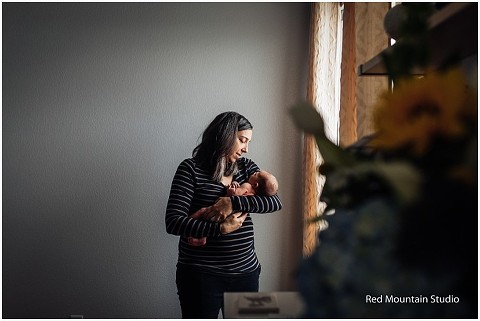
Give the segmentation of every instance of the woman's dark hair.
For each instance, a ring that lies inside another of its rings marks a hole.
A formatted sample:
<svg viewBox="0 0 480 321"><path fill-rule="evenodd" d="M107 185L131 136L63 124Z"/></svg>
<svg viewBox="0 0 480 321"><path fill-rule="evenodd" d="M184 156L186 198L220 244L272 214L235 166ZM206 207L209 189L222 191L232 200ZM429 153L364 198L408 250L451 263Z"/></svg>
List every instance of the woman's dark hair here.
<svg viewBox="0 0 480 321"><path fill-rule="evenodd" d="M235 112L230 111L219 114L215 118L207 127L202 134L202 140L200 144L195 147L192 154L194 158L201 167L208 170L212 174L212 178L219 183L223 176L227 176L233 173L236 169L236 163L232 164L228 164L226 156L228 156L237 138L237 131L253 129L251 123L243 116Z"/></svg>

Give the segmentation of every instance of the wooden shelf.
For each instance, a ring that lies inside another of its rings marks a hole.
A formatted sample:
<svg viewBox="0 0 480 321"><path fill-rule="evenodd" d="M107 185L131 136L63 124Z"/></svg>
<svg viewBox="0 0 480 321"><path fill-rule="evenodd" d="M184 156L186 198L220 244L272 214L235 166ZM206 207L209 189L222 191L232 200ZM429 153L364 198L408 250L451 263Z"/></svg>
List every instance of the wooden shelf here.
<svg viewBox="0 0 480 321"><path fill-rule="evenodd" d="M445 61L448 57L454 53L462 60L478 53L478 5L475 1L471 3L451 3L431 16L429 20L429 30L428 43L430 47L432 58L431 67L435 68ZM358 67L358 76L386 75L386 69L380 53ZM415 74L421 74L423 70L415 70ZM387 47L384 52L392 49Z"/></svg>

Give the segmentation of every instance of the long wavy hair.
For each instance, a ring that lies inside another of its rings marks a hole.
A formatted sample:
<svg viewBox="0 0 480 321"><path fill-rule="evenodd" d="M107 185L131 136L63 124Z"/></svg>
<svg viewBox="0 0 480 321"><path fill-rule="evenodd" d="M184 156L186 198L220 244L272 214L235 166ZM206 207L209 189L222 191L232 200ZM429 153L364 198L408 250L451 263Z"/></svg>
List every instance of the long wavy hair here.
<svg viewBox="0 0 480 321"><path fill-rule="evenodd" d="M192 154L197 163L203 168L208 170L212 175L212 179L217 182L221 182L222 176L228 176L235 173L237 169L236 163L229 163L228 156L231 152L237 138L237 132L254 128L251 124L244 116L232 111L219 114L215 118L207 127L203 132L200 144L195 147Z"/></svg>

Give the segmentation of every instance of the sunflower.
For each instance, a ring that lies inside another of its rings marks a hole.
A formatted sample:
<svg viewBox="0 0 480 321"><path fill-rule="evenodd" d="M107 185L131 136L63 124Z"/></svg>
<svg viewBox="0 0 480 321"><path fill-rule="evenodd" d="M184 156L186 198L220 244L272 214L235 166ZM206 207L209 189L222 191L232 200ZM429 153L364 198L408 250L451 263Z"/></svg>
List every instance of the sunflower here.
<svg viewBox="0 0 480 321"><path fill-rule="evenodd" d="M454 138L463 135L466 131L464 123L465 117L472 116L472 105L464 76L459 70L455 69L445 73L432 73L420 78L405 80L396 85L393 91L383 93L374 109L374 123L378 134L372 142L373 147L383 149L411 148L414 154L421 155L427 151L435 137Z"/></svg>

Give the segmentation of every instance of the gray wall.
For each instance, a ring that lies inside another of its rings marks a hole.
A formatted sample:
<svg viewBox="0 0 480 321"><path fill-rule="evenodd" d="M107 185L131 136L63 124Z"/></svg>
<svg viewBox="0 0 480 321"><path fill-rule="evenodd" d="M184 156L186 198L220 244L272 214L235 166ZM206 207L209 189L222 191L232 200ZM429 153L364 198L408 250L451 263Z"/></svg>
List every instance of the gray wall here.
<svg viewBox="0 0 480 321"><path fill-rule="evenodd" d="M293 3L3 3L3 318L66 318L78 313L87 318L179 318L180 313L175 284L175 268L178 238L165 232L164 216L171 180L179 162L190 155L202 131L215 115L226 110L235 110L245 115L255 127L249 155L260 167L275 173L281 183L280 194L285 207L278 213L254 216L257 253L262 264L261 291L295 290L293 273L301 255L302 223L300 208L301 134L296 130L287 113L289 106L305 97L307 68L309 4Z"/></svg>

